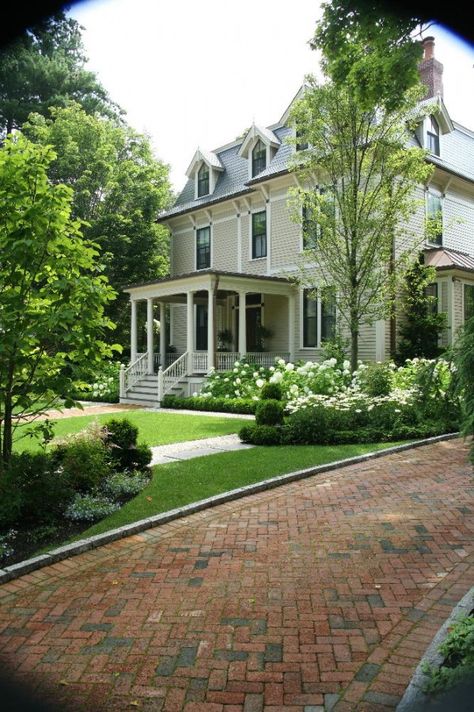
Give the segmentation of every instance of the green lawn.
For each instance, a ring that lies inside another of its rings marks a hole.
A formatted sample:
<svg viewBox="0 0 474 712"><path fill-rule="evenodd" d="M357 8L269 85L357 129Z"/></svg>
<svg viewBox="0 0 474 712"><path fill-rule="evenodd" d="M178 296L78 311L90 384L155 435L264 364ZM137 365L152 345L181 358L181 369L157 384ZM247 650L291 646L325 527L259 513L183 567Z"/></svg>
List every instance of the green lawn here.
<svg viewBox="0 0 474 712"><path fill-rule="evenodd" d="M118 511L84 531L76 539L93 535L224 492L282 474L347 458L390 447L397 443L380 443L376 444L326 446L292 446L256 447L252 449L222 453L181 462L154 466L152 482L137 496L128 502Z"/></svg>
<svg viewBox="0 0 474 712"><path fill-rule="evenodd" d="M145 442L150 446L154 446L236 433L249 421L233 418L227 418L223 415L218 417L195 415L190 415L179 413L163 413L151 411L133 410L95 416L89 415L59 419L55 421L54 431L56 436L61 437L81 430L94 420L104 423L112 418L119 419L126 418L139 427L139 442ZM16 430L15 437L15 451L34 451L40 448L38 440L27 437L20 438L22 433L32 425L23 425Z"/></svg>

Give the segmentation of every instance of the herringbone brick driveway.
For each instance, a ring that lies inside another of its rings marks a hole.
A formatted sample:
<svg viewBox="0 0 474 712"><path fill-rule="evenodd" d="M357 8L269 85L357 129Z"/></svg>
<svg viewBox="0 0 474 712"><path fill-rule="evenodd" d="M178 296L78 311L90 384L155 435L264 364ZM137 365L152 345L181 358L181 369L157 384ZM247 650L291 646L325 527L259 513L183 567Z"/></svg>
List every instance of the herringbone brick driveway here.
<svg viewBox="0 0 474 712"><path fill-rule="evenodd" d="M65 703L68 710L152 710L198 712L316 712L320 710L384 710L396 706L424 649L455 604L473 583L473 473L462 441L451 440L333 471L193 515L48 567L0 587L0 662L41 698Z"/></svg>

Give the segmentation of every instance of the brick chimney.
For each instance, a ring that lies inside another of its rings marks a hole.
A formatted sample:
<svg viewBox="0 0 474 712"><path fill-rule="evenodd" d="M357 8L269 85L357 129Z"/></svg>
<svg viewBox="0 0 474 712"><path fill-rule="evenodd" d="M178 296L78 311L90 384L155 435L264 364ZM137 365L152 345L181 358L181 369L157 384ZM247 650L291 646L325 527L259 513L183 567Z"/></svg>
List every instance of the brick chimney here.
<svg viewBox="0 0 474 712"><path fill-rule="evenodd" d="M443 97L443 84L442 80L443 68L443 64L435 58L434 53L435 38L430 36L422 39L423 53L423 58L419 66L420 75L422 83L427 87L427 92L424 98L429 98L439 96Z"/></svg>

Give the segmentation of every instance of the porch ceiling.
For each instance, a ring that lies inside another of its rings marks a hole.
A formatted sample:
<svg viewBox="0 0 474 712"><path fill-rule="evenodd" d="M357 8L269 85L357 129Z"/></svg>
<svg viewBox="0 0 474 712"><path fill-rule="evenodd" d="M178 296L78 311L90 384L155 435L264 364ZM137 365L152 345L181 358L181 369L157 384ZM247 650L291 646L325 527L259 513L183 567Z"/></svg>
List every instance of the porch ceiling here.
<svg viewBox="0 0 474 712"><path fill-rule="evenodd" d="M205 292L210 289L217 289L218 298L226 293L237 293L241 291L289 296L294 293L295 287L287 278L210 270L203 270L198 272L194 272L164 279L125 287L123 291L130 294L131 299L139 299L154 298L158 300L165 299L170 302L180 303L185 301L185 296L188 291L197 292L201 291Z"/></svg>

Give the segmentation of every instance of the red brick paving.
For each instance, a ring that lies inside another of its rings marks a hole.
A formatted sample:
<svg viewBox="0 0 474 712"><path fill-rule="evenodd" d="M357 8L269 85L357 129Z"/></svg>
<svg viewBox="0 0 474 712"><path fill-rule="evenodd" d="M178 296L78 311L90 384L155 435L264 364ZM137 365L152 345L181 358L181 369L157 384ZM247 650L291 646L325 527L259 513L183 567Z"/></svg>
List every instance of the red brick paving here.
<svg viewBox="0 0 474 712"><path fill-rule="evenodd" d="M65 703L68 710L161 710L165 712L318 712L333 705L336 712L356 710L375 712L395 708L424 650L455 604L474 583L472 468L461 440L452 440L340 469L196 514L34 572L0 587L0 662L21 682L27 682L40 698Z"/></svg>

